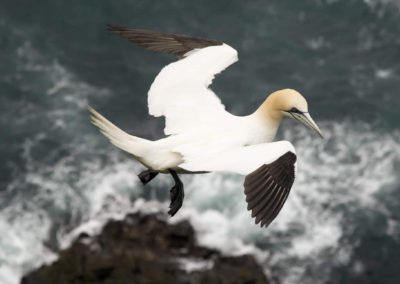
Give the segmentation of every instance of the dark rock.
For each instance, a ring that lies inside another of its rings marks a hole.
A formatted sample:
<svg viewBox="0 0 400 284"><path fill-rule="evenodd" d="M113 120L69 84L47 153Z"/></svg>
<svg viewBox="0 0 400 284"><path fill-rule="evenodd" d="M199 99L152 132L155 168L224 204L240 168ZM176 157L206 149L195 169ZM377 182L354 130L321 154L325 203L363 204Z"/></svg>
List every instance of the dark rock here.
<svg viewBox="0 0 400 284"><path fill-rule="evenodd" d="M26 284L109 283L225 283L268 283L263 271L252 256L248 255L233 257L224 256L216 250L198 246L195 240L195 233L191 225L186 221L171 225L153 215L130 214L122 221L109 221L98 236L92 237L85 233L81 234L73 243L70 248L60 252L59 259L50 265L45 265L25 276L21 283ZM184 264L188 262L198 264L198 269L191 271L185 270Z"/></svg>

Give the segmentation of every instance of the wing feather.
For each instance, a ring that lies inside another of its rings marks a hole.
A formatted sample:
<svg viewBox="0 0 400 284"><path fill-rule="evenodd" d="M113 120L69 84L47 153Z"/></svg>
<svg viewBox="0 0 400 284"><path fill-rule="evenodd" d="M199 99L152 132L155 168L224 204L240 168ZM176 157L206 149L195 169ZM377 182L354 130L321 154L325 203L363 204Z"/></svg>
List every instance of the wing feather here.
<svg viewBox="0 0 400 284"><path fill-rule="evenodd" d="M293 152L288 151L277 159L269 164L265 164L246 176L244 184L246 199L248 203L248 210L252 210L252 217L255 217L255 223L266 227L273 221L280 211L288 196L295 177L295 168L296 156Z"/></svg>
<svg viewBox="0 0 400 284"><path fill-rule="evenodd" d="M156 77L148 93L148 101L149 113L154 116L166 116L164 133L168 135L186 133L196 128L215 126L217 121L225 125L233 116L225 110L224 106L214 92L208 88L215 76L221 72L230 65L237 61L237 51L231 47L219 41L183 35L116 26L108 25L111 32L129 40L145 48L174 55L181 59L164 67Z"/></svg>
<svg viewBox="0 0 400 284"><path fill-rule="evenodd" d="M256 217L262 214L258 214L270 203L271 203L270 199L274 197L279 189L280 187L276 184L271 185L271 190L267 191L264 190L255 200L252 204L248 202L248 206L247 208L248 210L252 210L252 217ZM257 220L256 223L258 223Z"/></svg>
<svg viewBox="0 0 400 284"><path fill-rule="evenodd" d="M259 221L266 222L269 214L271 214L273 207L277 202L277 201L282 193L282 189L280 186L276 186L268 201L264 206L259 212L259 213L252 215L252 217L256 217L255 223L258 224L261 222Z"/></svg>
<svg viewBox="0 0 400 284"><path fill-rule="evenodd" d="M146 30L141 29L129 28L113 25L108 25L110 31L130 41L148 49L174 55L180 58L182 58L189 52L195 49L199 49L211 46L221 45L224 43L211 39L206 39L184 35L180 35L169 33Z"/></svg>
<svg viewBox="0 0 400 284"><path fill-rule="evenodd" d="M271 186L271 185L273 182L272 178L270 177L266 178L268 179L260 179L258 184L256 185L254 185L254 190L250 190L252 187L248 185L246 187L245 185L246 202L248 202L252 200L257 197L260 192L266 187ZM247 189L247 193L246 191Z"/></svg>

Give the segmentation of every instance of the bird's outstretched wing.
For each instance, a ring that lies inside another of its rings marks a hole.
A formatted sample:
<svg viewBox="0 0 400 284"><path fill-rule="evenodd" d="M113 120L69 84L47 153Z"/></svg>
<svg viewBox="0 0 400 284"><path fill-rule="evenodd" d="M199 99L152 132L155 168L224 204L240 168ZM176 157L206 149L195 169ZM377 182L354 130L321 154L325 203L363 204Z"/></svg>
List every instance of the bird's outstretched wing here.
<svg viewBox="0 0 400 284"><path fill-rule="evenodd" d="M252 217L255 217L255 223L259 224L263 227L267 227L274 219L280 211L287 198L295 178L296 160L296 155L293 145L287 141L279 141L277 142L267 143L230 149L225 152L220 152L214 156L205 156L195 159L187 159L191 162L184 162L180 167L189 171L220 171L237 173L245 175L244 190L246 197L247 207L252 213Z"/></svg>
<svg viewBox="0 0 400 284"><path fill-rule="evenodd" d="M287 198L295 178L295 169L296 155L289 151L273 162L268 164L263 165L245 177L244 185L246 198L248 205L247 209L252 211L252 217L256 217L255 222L257 224L261 222L261 227L265 226L266 227L273 221L280 211Z"/></svg>
<svg viewBox="0 0 400 284"><path fill-rule="evenodd" d="M195 49L199 49L211 46L221 45L224 43L211 39L205 39L201 38L162 32L131 28L112 25L108 25L110 31L139 45L148 49L174 55L180 58L182 58L189 52Z"/></svg>
<svg viewBox="0 0 400 284"><path fill-rule="evenodd" d="M218 41L187 36L143 30L126 28L114 26L110 26L111 31L131 41L149 49L169 53L177 56L181 59L164 67L155 79L148 93L148 105L150 114L157 117L166 116L166 126L164 131L165 135L187 133L196 129L223 124L233 116L226 111L224 105L209 87L215 75L219 73L238 60L236 50L229 46Z"/></svg>

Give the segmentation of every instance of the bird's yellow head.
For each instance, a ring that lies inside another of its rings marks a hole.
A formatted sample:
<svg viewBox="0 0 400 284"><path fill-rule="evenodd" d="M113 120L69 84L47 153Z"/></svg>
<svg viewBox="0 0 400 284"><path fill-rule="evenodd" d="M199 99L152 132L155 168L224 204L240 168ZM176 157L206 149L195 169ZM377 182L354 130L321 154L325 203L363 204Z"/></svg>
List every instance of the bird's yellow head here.
<svg viewBox="0 0 400 284"><path fill-rule="evenodd" d="M306 100L300 93L295 90L291 89L282 89L284 90L279 90L269 95L264 103L259 108L258 112L269 119L277 122L278 124L285 117L289 117L297 120L313 130L322 138L322 133L317 125L313 120L310 115L308 111L308 105Z"/></svg>

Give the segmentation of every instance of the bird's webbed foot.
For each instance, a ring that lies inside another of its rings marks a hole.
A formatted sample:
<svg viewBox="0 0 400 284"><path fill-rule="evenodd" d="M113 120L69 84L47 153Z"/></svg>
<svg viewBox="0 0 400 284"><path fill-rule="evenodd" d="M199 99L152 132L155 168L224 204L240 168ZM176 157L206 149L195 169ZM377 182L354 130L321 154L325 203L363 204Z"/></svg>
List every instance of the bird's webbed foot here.
<svg viewBox="0 0 400 284"><path fill-rule="evenodd" d="M171 188L170 192L170 196L171 202L169 208L171 209L167 212L171 217L175 215L182 206L184 197L184 189L183 184L179 178L176 172L172 170L169 170L175 182L175 185Z"/></svg>
<svg viewBox="0 0 400 284"><path fill-rule="evenodd" d="M157 173L159 172L148 169L140 173L138 176L143 185L147 184L149 182L153 179L159 174Z"/></svg>

